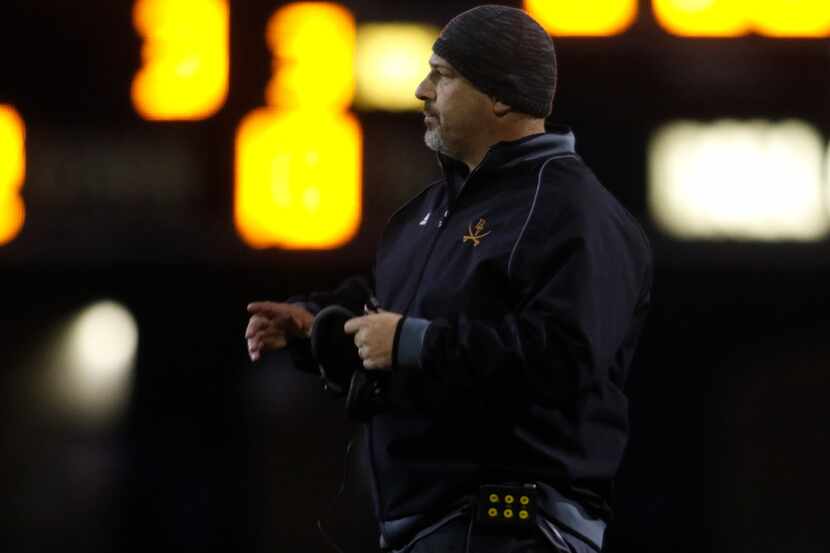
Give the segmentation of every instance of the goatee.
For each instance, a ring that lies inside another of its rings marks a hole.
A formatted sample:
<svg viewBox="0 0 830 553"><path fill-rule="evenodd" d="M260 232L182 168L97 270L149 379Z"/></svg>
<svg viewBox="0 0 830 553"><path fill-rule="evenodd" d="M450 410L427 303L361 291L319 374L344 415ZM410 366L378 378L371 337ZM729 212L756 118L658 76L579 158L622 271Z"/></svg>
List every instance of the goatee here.
<svg viewBox="0 0 830 553"><path fill-rule="evenodd" d="M428 148L439 153L448 154L446 146L437 128L426 129L424 139L425 143Z"/></svg>

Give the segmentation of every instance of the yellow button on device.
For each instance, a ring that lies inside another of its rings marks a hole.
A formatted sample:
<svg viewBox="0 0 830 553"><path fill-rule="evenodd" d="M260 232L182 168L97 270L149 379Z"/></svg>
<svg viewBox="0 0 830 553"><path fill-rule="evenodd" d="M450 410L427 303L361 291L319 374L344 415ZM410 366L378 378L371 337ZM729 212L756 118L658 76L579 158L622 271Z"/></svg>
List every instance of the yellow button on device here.
<svg viewBox="0 0 830 553"><path fill-rule="evenodd" d="M496 517L498 513L498 510L495 508L490 508L488 511L488 516L492 517Z"/></svg>
<svg viewBox="0 0 830 553"><path fill-rule="evenodd" d="M503 514L505 518L511 518L513 517L513 513L512 509L505 509Z"/></svg>
<svg viewBox="0 0 830 553"><path fill-rule="evenodd" d="M490 494L489 498L490 502L495 503L497 503L499 500L499 496L496 494Z"/></svg>
<svg viewBox="0 0 830 553"><path fill-rule="evenodd" d="M519 518L523 520L528 518L529 514L528 515L528 511L524 510L520 510L519 513Z"/></svg>
<svg viewBox="0 0 830 553"><path fill-rule="evenodd" d="M505 498L505 502L508 504L512 504L514 501L514 497L511 495L506 495Z"/></svg>
<svg viewBox="0 0 830 553"><path fill-rule="evenodd" d="M521 496L520 499L520 503L523 505L527 505L529 502L529 500L528 496Z"/></svg>

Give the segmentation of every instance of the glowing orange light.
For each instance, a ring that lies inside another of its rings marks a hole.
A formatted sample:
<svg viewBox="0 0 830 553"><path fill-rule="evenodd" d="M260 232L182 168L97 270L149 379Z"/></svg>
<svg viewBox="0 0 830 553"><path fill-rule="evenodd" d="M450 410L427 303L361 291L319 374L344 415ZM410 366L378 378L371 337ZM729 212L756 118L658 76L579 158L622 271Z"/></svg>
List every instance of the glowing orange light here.
<svg viewBox="0 0 830 553"><path fill-rule="evenodd" d="M238 134L236 163L237 179L235 218L238 230L249 244L255 247L277 246L287 248L310 249L335 247L343 244L354 235L360 223L361 203L361 129L355 118L348 114L297 111L283 112L263 108L248 115L242 123Z"/></svg>
<svg viewBox="0 0 830 553"><path fill-rule="evenodd" d="M652 0L654 13L661 25L673 34L684 36L736 37L754 32L762 35L774 37L830 37L830 4L825 0Z"/></svg>
<svg viewBox="0 0 830 553"><path fill-rule="evenodd" d="M133 12L135 29L145 40L142 50L143 66L136 75L132 85L132 97L135 108L142 117L151 120L198 120L211 116L224 104L228 90L229 58L229 9L227 0L137 0Z"/></svg>
<svg viewBox="0 0 830 553"><path fill-rule="evenodd" d="M748 3L743 0L652 0L655 17L662 26L671 33L682 36L690 36L733 37L745 34L750 31L750 22L747 16Z"/></svg>
<svg viewBox="0 0 830 553"><path fill-rule="evenodd" d="M636 17L638 9L638 0L582 0L574 2L557 2L550 0L525 0L524 5L525 10L541 24L550 34L560 36L607 36L619 34L631 26Z"/></svg>
<svg viewBox="0 0 830 553"><path fill-rule="evenodd" d="M791 37L814 38L830 36L830 2L826 0L756 0L747 4L747 9L752 12L752 19L756 31L760 34L773 37Z"/></svg>
<svg viewBox="0 0 830 553"><path fill-rule="evenodd" d="M244 241L254 248L319 249L337 248L348 242L358 230L361 218L362 131L357 119L346 111L354 96L355 26L352 16L340 5L324 3L293 3L278 10L268 25L267 40L274 53L274 75L265 96L271 107L258 109L244 118L239 127L236 138L234 219L237 230Z"/></svg>
<svg viewBox="0 0 830 553"><path fill-rule="evenodd" d="M0 105L0 245L7 244L17 236L23 225L25 218L25 209L23 200L20 195L25 176L25 127L22 119L13 107L6 105Z"/></svg>
<svg viewBox="0 0 830 553"><path fill-rule="evenodd" d="M275 13L267 26L267 41L274 55L274 77L268 85L266 99L269 105L282 109L312 108L319 110L346 110L354 98L355 80L354 69L356 32L354 19L346 9L336 4L302 2L289 4Z"/></svg>

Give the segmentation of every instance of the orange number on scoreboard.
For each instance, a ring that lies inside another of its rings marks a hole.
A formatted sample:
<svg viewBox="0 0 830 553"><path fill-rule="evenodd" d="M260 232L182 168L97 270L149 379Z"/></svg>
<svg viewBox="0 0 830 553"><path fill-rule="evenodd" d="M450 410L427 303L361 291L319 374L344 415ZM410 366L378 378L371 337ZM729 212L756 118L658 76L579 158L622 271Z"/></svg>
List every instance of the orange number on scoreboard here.
<svg viewBox="0 0 830 553"><path fill-rule="evenodd" d="M7 244L17 236L23 225L25 217L25 209L23 200L20 193L25 177L25 129L23 121L17 112L13 107L0 104L0 245Z"/></svg>
<svg viewBox="0 0 830 553"><path fill-rule="evenodd" d="M558 36L608 36L620 34L630 27L636 18L638 10L638 0L583 0L568 2L556 2L549 0L524 0L524 6L526 11L538 21L550 34Z"/></svg>
<svg viewBox="0 0 830 553"><path fill-rule="evenodd" d="M830 36L830 3L826 0L652 0L654 14L659 23L672 34L685 36L738 37L752 32L771 37L790 37L813 38Z"/></svg>
<svg viewBox="0 0 830 553"><path fill-rule="evenodd" d="M361 215L362 130L356 118L347 111L354 97L355 22L350 13L338 4L309 2L289 4L278 10L269 22L267 33L268 43L274 53L274 76L266 92L267 107L258 109L246 116L240 124L236 139L234 218L237 230L246 243L256 248L275 247L290 249L328 249L343 245L353 237L359 227Z"/></svg>
<svg viewBox="0 0 830 553"><path fill-rule="evenodd" d="M228 0L137 0L133 15L135 27L144 40L142 51L143 67L136 75L131 89L134 106L141 116L150 120L193 120L204 119L214 114L224 103L227 96L229 75L229 11Z"/></svg>

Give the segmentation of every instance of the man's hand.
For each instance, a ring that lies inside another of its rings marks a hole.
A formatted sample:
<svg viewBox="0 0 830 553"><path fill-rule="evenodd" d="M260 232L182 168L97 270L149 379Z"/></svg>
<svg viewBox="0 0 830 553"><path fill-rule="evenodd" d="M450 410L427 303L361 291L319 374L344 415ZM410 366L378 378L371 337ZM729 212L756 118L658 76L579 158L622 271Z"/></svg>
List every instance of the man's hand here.
<svg viewBox="0 0 830 553"><path fill-rule="evenodd" d="M348 334L354 334L355 345L366 369L381 369L390 370L392 365L392 352L395 333L397 325L403 315L395 313L381 311L376 313L350 319L344 324L344 331Z"/></svg>
<svg viewBox="0 0 830 553"><path fill-rule="evenodd" d="M247 310L251 315L245 334L247 341L249 356L252 362L259 359L263 351L280 349L286 346L289 337L300 337L309 335L314 317L310 312L298 305L285 303L265 302L255 302L247 305Z"/></svg>

